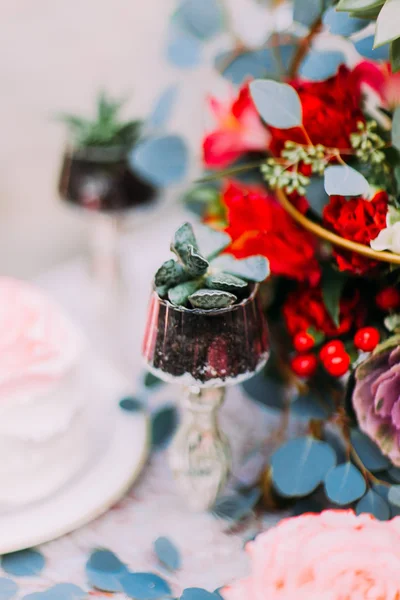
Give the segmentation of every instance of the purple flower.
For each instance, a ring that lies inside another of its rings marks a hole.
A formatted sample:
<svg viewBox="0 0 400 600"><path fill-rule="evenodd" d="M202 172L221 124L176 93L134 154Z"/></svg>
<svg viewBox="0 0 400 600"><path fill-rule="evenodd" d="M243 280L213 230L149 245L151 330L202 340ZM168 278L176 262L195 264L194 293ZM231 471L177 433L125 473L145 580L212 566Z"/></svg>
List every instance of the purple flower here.
<svg viewBox="0 0 400 600"><path fill-rule="evenodd" d="M356 383L352 400L354 409L356 413L360 429L378 445L384 455L388 456L395 466L400 466L400 352L399 339L395 338L383 345L378 353L374 354L360 365L356 370Z"/></svg>

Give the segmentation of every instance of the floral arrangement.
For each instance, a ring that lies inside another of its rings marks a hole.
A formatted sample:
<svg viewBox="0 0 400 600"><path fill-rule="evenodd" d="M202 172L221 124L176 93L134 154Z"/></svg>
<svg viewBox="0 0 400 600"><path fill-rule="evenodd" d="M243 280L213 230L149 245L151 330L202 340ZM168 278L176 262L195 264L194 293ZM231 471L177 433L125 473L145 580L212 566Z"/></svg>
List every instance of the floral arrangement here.
<svg viewBox="0 0 400 600"><path fill-rule="evenodd" d="M387 523L381 523L369 515L356 516L352 511L330 511L317 515L307 514L282 521L274 528L259 536L246 547L250 555L252 571L249 577L222 590L223 597L227 600L289 600L293 598L301 600L336 600L347 598L396 600L399 596L400 584L399 570L400 560L397 543L400 539L400 519L396 518Z"/></svg>
<svg viewBox="0 0 400 600"><path fill-rule="evenodd" d="M257 59L267 65L272 51L285 68L279 74L263 72L246 62L246 76L236 80L240 89L227 102L211 97L209 104L215 124L205 135L202 147L205 172L198 184L186 194L187 205L199 212L206 223L230 235L232 242L225 251L239 260L261 254L269 260L271 274L265 285L265 309L271 332L271 358L264 372L243 385L249 395L267 407L282 411L281 443L257 480L266 507L282 502L301 503L300 512L312 506L353 506L357 513L368 512L383 520L396 515L400 507L400 455L399 380L400 282L398 268L400 264L400 78L397 51L399 30L387 23L395 3L341 1L335 6L329 2L307 18L304 2L294 2L294 19L306 26L306 34L271 35ZM349 63L342 52L313 46L314 39L333 33L358 51L358 58ZM286 440L286 425L292 417L304 422L304 436ZM255 50L236 48L233 64L254 57ZM377 18L375 48L371 27L368 23ZM232 73L232 62L223 72Z"/></svg>

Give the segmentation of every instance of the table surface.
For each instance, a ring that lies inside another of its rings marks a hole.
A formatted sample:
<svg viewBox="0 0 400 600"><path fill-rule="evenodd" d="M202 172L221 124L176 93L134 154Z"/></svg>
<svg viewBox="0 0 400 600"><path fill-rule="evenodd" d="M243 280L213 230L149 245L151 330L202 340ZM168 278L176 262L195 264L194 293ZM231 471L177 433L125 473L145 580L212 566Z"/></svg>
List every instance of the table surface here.
<svg viewBox="0 0 400 600"><path fill-rule="evenodd" d="M40 547L46 559L45 567L38 577L13 578L19 583L19 599L30 593L44 590L57 583L68 582L89 590L85 574L85 565L92 550L99 547L110 549L133 571L150 571L161 574L168 580L177 598L185 587L202 587L211 591L246 573L248 564L243 548L245 539L276 522L282 515L270 515L262 519L250 518L240 531L232 530L227 522L207 513L192 513L177 492L167 464L165 451L154 451L151 455L140 477L126 497L100 518L70 534ZM63 303L84 328L93 344L132 381L132 393L138 393L137 382L143 369L140 357L140 342L143 329L151 274L164 258L171 231L183 221L180 212L167 216L163 227L151 235L145 230L134 232L121 240L124 285L122 294L117 294L109 304L104 305L94 299L92 286L85 258L81 258L63 265L39 278L38 283ZM244 455L259 442L265 441L277 423L277 418L263 410L246 397L240 388L230 388L221 415L221 423L231 442L233 453L234 473ZM167 536L176 546L182 555L182 568L172 575L160 573L152 543L160 536ZM180 390L171 386L162 386L156 392L149 394L148 401L150 411L161 404L175 400ZM90 597L109 597L105 592L90 590ZM125 594L114 594L115 599L126 598Z"/></svg>

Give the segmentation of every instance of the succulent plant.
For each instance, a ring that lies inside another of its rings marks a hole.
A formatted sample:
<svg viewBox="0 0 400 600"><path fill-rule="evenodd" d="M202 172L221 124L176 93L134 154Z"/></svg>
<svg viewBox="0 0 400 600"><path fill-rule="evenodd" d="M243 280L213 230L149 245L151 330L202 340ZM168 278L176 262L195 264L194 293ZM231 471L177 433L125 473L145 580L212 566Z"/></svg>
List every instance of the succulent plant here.
<svg viewBox="0 0 400 600"><path fill-rule="evenodd" d="M99 96L97 104L97 114L95 119L91 120L74 115L66 114L60 116L60 120L64 122L70 130L74 144L77 148L98 147L123 147L129 149L136 143L139 137L142 124L141 120L122 121L118 118L118 114L123 105L123 101L116 101L109 98L102 92Z"/></svg>
<svg viewBox="0 0 400 600"><path fill-rule="evenodd" d="M263 282L269 274L269 267L268 260L262 256L255 256L239 260L228 254L220 254L231 244L231 239L226 233L203 226L199 230L201 240L197 239L190 223L184 223L176 232L170 248L178 259L170 259L163 263L156 273L155 278L155 287L159 296L170 301L173 305L210 310L229 307L248 295L249 291L249 282Z"/></svg>

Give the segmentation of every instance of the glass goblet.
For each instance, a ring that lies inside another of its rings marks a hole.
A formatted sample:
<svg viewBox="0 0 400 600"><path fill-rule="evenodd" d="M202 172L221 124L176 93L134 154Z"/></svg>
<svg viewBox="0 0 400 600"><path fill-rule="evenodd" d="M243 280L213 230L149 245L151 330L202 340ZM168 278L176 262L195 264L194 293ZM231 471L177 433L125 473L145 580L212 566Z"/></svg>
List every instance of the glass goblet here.
<svg viewBox="0 0 400 600"><path fill-rule="evenodd" d="M268 357L268 334L259 296L259 285L253 285L247 298L228 308L209 310L184 308L159 297L156 291L152 292L143 347L143 353L148 369L156 376L170 383L180 383L184 391L181 400L182 413L181 422L169 451L169 462L175 477L189 504L196 509L206 509L212 506L226 482L230 470L231 456L229 444L218 423L218 411L224 399L226 386L237 384L251 377L265 365Z"/></svg>

